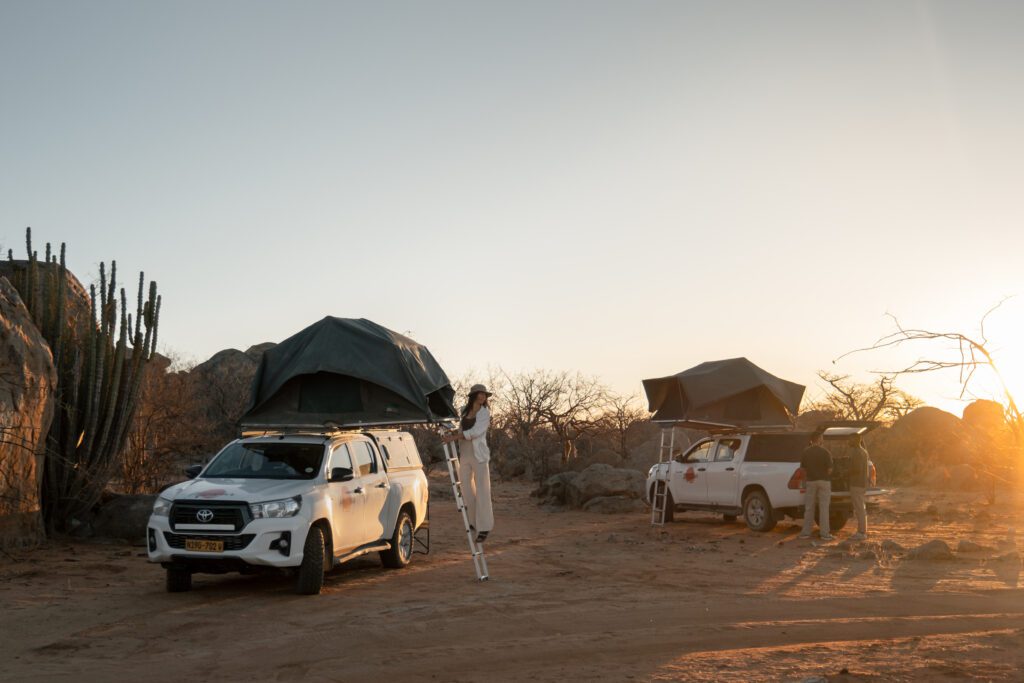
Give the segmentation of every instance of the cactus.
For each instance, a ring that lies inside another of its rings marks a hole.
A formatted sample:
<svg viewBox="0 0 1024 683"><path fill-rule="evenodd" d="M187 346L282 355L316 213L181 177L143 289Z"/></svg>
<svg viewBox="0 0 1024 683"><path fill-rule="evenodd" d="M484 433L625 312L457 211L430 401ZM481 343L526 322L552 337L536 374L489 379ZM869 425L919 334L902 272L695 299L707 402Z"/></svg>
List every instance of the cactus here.
<svg viewBox="0 0 1024 683"><path fill-rule="evenodd" d="M48 530L65 530L73 518L80 518L94 506L119 464L121 453L134 415L146 364L155 352L161 299L154 281L146 289L144 274L140 272L135 315L128 315L126 290L117 288L116 261L110 264L108 280L106 265L100 264L99 303L97 307L97 286L89 287L89 320L83 333L67 319L68 281L65 244L60 245L59 256L48 242L42 263L32 247L31 229L26 230L27 261L23 265L14 261L12 252L7 255L12 267L11 282L20 294L52 352L57 375L56 408L48 436L42 497Z"/></svg>

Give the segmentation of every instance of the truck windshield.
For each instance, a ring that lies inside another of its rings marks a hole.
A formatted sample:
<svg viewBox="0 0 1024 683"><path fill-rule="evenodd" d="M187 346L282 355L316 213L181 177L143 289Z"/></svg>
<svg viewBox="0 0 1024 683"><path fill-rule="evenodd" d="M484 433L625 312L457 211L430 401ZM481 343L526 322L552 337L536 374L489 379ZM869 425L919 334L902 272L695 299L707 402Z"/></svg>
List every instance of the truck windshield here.
<svg viewBox="0 0 1024 683"><path fill-rule="evenodd" d="M202 475L203 478L303 479L314 479L319 472L324 452L323 444L291 443L278 443L236 443L229 446L216 457Z"/></svg>

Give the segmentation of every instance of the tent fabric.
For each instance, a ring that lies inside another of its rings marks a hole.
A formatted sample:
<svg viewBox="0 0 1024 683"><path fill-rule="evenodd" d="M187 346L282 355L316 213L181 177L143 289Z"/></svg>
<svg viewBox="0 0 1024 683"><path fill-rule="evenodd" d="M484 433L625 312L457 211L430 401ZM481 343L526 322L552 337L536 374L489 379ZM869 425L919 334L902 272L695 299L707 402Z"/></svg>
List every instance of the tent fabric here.
<svg viewBox="0 0 1024 683"><path fill-rule="evenodd" d="M453 406L454 392L445 373L426 347L404 336L366 319L347 319L328 316L264 352L253 382L250 405L240 421L243 426L341 426L363 424L426 422L454 418L457 414Z"/></svg>
<svg viewBox="0 0 1024 683"><path fill-rule="evenodd" d="M672 376L644 380L643 384L654 421L690 422L696 426L777 426L791 424L798 411L805 387L776 377L745 358L735 358L706 362Z"/></svg>

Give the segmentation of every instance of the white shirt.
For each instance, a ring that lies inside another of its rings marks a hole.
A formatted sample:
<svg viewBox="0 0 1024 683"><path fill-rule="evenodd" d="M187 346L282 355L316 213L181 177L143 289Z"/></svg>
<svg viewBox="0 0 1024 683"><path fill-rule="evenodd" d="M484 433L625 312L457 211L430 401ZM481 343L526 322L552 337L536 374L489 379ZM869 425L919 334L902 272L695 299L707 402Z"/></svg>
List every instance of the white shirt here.
<svg viewBox="0 0 1024 683"><path fill-rule="evenodd" d="M490 458L490 453L486 438L486 434L489 427L490 419L489 411L486 407L482 407L476 414L476 422L472 428L462 433L463 439L469 442L466 446L468 446L470 453L481 463L488 463Z"/></svg>

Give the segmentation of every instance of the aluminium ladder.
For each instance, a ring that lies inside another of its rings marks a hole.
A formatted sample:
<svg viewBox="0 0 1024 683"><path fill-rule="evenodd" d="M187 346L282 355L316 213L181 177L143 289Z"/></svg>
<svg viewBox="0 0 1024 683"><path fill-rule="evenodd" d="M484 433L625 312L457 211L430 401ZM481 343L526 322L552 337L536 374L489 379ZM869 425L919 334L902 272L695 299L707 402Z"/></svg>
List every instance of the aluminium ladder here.
<svg viewBox="0 0 1024 683"><path fill-rule="evenodd" d="M651 504L651 524L655 526L663 526L665 522L668 493L668 482L675 442L675 425L671 427L664 427L661 431L661 439L659 449L659 459L655 475Z"/></svg>
<svg viewBox="0 0 1024 683"><path fill-rule="evenodd" d="M448 443L442 442L455 501L463 520L469 546L477 578L481 582L489 580L488 570L482 544L478 543L475 536L470 527L470 523L462 491L462 485L459 475L459 454L456 442Z"/></svg>

